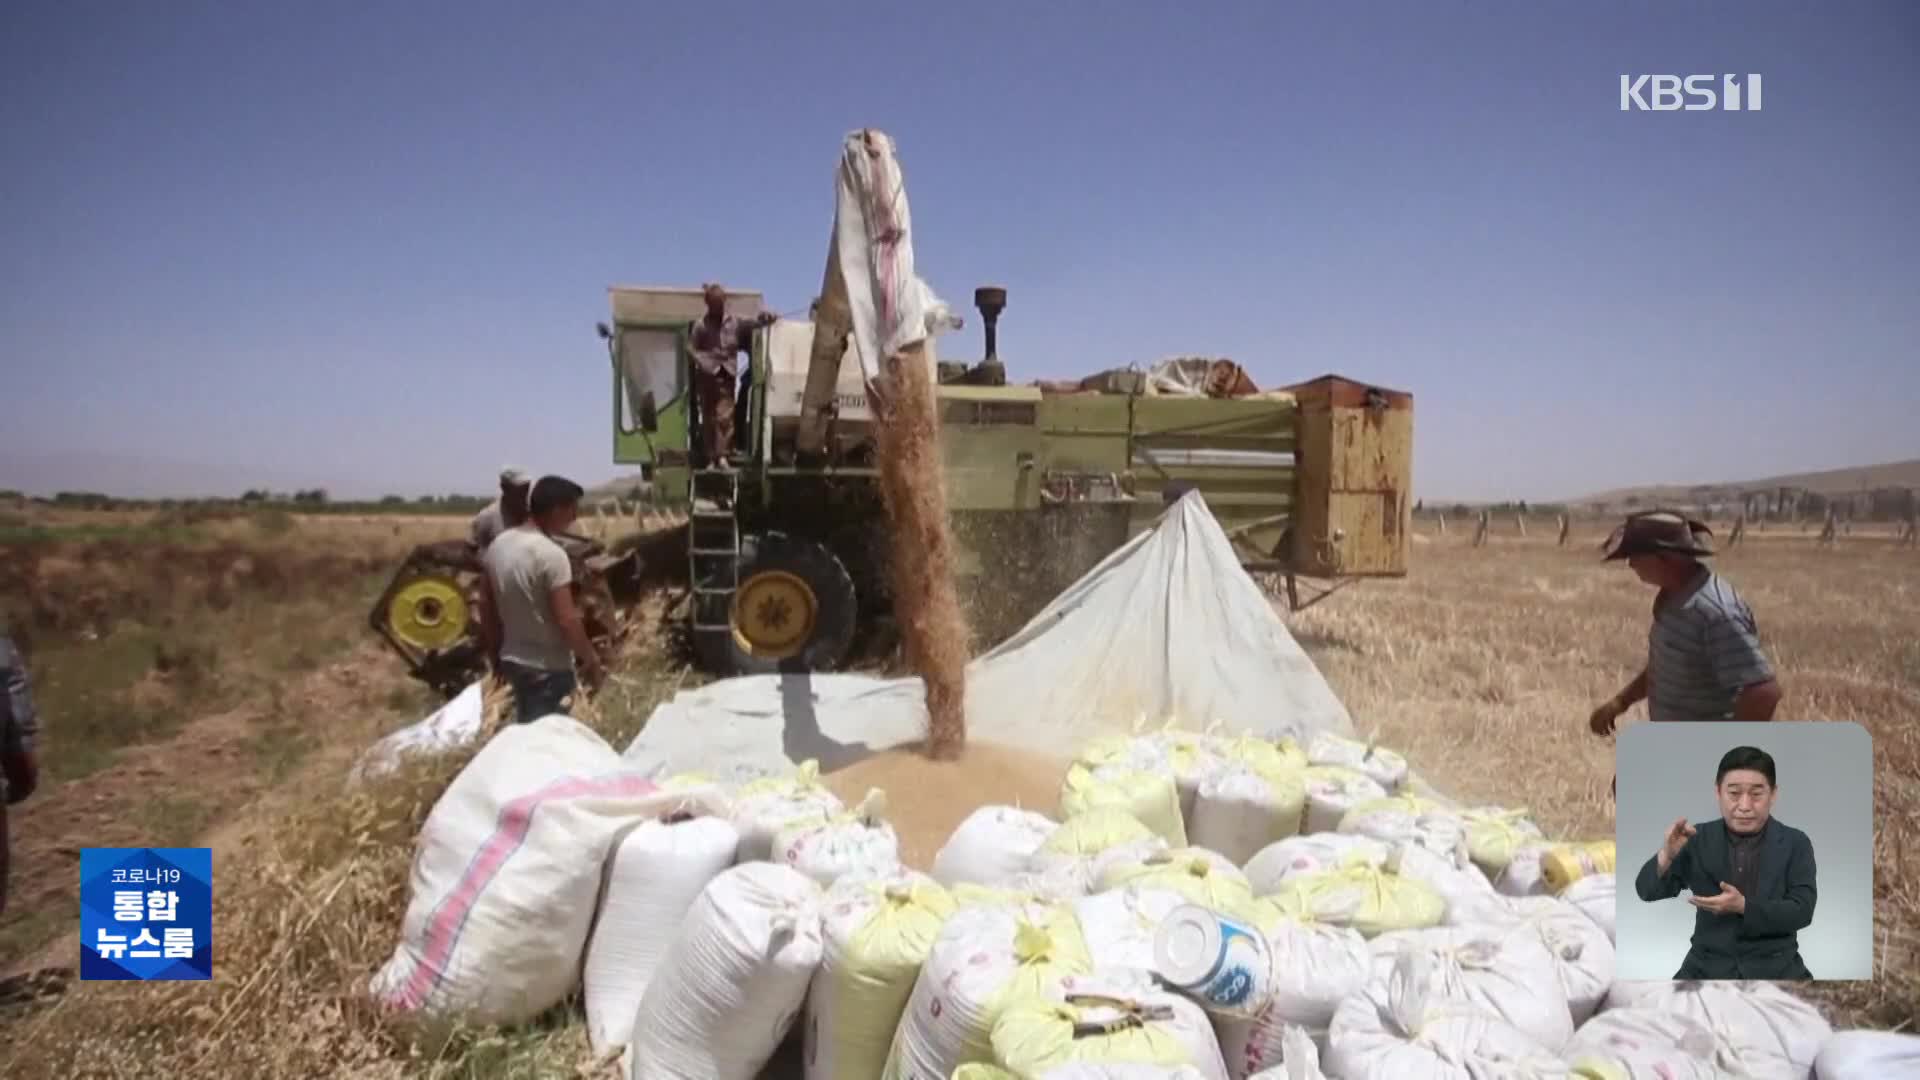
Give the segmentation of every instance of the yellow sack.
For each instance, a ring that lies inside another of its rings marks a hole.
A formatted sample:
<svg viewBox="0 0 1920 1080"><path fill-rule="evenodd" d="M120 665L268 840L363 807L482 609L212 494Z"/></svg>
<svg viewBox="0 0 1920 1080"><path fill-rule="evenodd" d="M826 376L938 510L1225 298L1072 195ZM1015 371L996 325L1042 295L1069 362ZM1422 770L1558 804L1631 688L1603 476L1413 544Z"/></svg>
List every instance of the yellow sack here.
<svg viewBox="0 0 1920 1080"><path fill-rule="evenodd" d="M1060 805L1061 813L1069 819L1096 809L1118 809L1134 817L1173 847L1183 847L1187 843L1178 787L1172 776L1121 765L1107 765L1091 768L1077 764L1069 768L1063 784Z"/></svg>
<svg viewBox="0 0 1920 1080"><path fill-rule="evenodd" d="M895 1033L921 969L947 919L957 909L953 897L929 877L909 870L883 879L845 881L827 892L823 909L823 959L808 991L806 1026L803 1033L805 1075L811 1080L878 1076L884 1068Z"/></svg>
<svg viewBox="0 0 1920 1080"><path fill-rule="evenodd" d="M1469 859L1484 871L1490 880L1497 880L1521 849L1542 841L1543 833L1528 817L1525 809L1507 809L1484 807L1464 810L1460 815L1464 822Z"/></svg>
<svg viewBox="0 0 1920 1080"><path fill-rule="evenodd" d="M791 826L823 822L846 811L844 804L832 791L820 783L818 761L810 759L788 774L757 779L742 786L732 799L731 822L742 836L738 862L769 861L773 859L773 847L777 834Z"/></svg>
<svg viewBox="0 0 1920 1080"><path fill-rule="evenodd" d="M1149 856L1144 861L1117 864L1108 868L1098 880L1098 890L1106 891L1135 885L1178 893L1190 902L1239 916L1255 899L1245 875L1228 860L1214 852L1198 848L1177 848Z"/></svg>
<svg viewBox="0 0 1920 1080"><path fill-rule="evenodd" d="M1151 839L1156 833L1123 809L1107 806L1095 808L1069 818L1053 831L1039 848L1039 854L1049 857L1084 857L1096 855L1121 845Z"/></svg>
<svg viewBox="0 0 1920 1080"><path fill-rule="evenodd" d="M1061 1066L1076 1063L1100 1065L1133 1064L1159 1066L1171 1072L1185 1066L1219 1067L1219 1050L1210 1019L1196 1004L1153 985L1149 976L1113 972L1071 979L1044 994L1010 1003L993 1026L992 1045L996 1061L1017 1076L1037 1077Z"/></svg>
<svg viewBox="0 0 1920 1080"><path fill-rule="evenodd" d="M1226 759L1242 763L1260 772L1268 774L1300 774L1310 765L1307 754L1291 736L1271 739L1250 735L1242 735L1222 740L1217 753Z"/></svg>
<svg viewBox="0 0 1920 1080"><path fill-rule="evenodd" d="M1340 821L1337 832L1369 836L1389 844L1412 843L1457 862L1466 852L1466 823L1459 813L1434 800L1411 794L1402 794L1360 803L1347 812Z"/></svg>
<svg viewBox="0 0 1920 1080"><path fill-rule="evenodd" d="M1370 938L1386 931L1422 929L1440 925L1447 911L1444 897L1425 883L1361 861L1345 864L1339 869L1303 875L1288 880L1270 901L1283 913L1293 918L1350 927Z"/></svg>
<svg viewBox="0 0 1920 1080"><path fill-rule="evenodd" d="M1030 905L1007 907L988 905L960 906L944 923L917 978L906 1009L895 1033L881 1080L919 1080L924 1077L948 1076L962 1064L992 1062L992 1027L1009 1004L1039 994L1065 976L1088 974L1093 964L1071 907Z"/></svg>
<svg viewBox="0 0 1920 1080"><path fill-rule="evenodd" d="M1612 839L1579 843L1556 845L1542 855L1541 862L1543 876L1549 892L1557 896L1575 881L1586 876L1613 873L1616 867L1616 846Z"/></svg>
<svg viewBox="0 0 1920 1080"><path fill-rule="evenodd" d="M950 1080L1021 1080L1016 1075L992 1065L974 1063L962 1065L952 1073Z"/></svg>

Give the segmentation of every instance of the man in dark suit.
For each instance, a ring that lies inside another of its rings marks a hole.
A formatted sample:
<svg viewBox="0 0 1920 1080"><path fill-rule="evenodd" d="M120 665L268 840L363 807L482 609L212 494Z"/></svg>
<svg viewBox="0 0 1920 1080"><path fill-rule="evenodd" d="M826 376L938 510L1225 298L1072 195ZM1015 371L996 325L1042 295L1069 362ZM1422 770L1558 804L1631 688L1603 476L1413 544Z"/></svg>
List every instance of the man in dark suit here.
<svg viewBox="0 0 1920 1080"><path fill-rule="evenodd" d="M1798 949L1797 933L1811 924L1816 900L1814 849L1805 833L1771 817L1777 790L1774 758L1756 747L1736 747L1721 758L1716 778L1716 794L1723 817L1695 828L1682 817L1670 826L1660 850L1641 867L1634 886L1641 900L1649 902L1670 898L1685 890L1697 912L1691 947L1674 979L1811 980Z"/></svg>

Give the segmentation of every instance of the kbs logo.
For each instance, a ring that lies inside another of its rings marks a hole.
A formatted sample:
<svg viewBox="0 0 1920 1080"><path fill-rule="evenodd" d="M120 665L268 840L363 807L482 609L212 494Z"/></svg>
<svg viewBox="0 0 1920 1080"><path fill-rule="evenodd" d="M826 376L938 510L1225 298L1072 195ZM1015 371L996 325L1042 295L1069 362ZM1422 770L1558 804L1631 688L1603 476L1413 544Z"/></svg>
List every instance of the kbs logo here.
<svg viewBox="0 0 1920 1080"><path fill-rule="evenodd" d="M1723 111L1760 111L1762 106L1762 75L1746 74L1744 88L1739 75L1624 75L1620 77L1620 111L1701 111L1719 109Z"/></svg>

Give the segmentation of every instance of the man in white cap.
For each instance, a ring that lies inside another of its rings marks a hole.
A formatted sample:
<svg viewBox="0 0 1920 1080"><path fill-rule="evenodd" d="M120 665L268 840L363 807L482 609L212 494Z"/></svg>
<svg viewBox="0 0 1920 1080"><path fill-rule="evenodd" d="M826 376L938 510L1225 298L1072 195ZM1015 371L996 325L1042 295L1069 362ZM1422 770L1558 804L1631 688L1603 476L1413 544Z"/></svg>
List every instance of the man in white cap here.
<svg viewBox="0 0 1920 1080"><path fill-rule="evenodd" d="M506 529L514 527L527 520L531 478L525 471L515 467L509 467L502 470L499 477L500 495L472 518L470 529L470 541L477 555L483 555L496 537Z"/></svg>

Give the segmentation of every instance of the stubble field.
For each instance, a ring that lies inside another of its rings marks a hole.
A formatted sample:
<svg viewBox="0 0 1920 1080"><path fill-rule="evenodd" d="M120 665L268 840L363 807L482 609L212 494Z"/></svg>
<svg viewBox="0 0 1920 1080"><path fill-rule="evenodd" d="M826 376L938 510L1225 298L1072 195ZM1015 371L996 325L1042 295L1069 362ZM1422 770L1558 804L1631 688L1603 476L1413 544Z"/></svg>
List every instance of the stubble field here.
<svg viewBox="0 0 1920 1080"><path fill-rule="evenodd" d="M146 1075L559 1077L615 1074L590 1059L576 1001L522 1030L427 1033L374 1015L358 992L392 947L405 901L412 840L429 807L471 752L423 763L355 792L342 783L354 756L382 734L419 718L433 705L365 631L366 607L412 543L461 535L462 519L296 518L188 523L67 521L0 546L10 618L32 637L50 779L14 816L14 897L0 926L0 973L73 967L77 849L88 845L198 843L215 847L217 951L213 984L58 984L58 974L13 982L14 1002L0 1001L0 1073L10 1076ZM1462 799L1527 807L1550 832L1610 836L1611 746L1586 732L1587 711L1630 677L1642 654L1650 596L1624 568L1598 564L1591 528L1560 549L1536 527L1534 540L1497 535L1482 549L1422 528L1407 580L1364 583L1288 619L1363 729L1407 753L1434 785ZM1920 554L1865 535L1822 550L1808 536L1754 538L1719 561L1753 606L1788 693L1781 719L1861 722L1875 737L1877 981L1820 988L1816 996L1838 1022L1911 1028L1920 1012L1920 870L1910 854L1920 831ZM641 640L621 659L618 678L583 717L620 747L657 700L694 680L659 646Z"/></svg>

